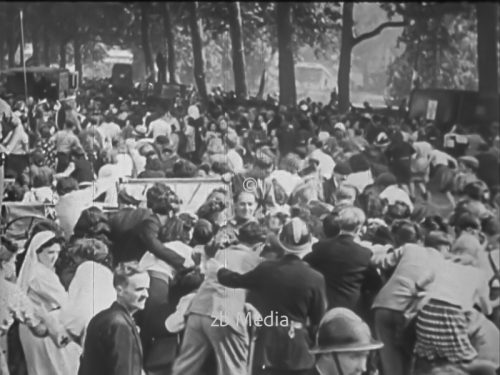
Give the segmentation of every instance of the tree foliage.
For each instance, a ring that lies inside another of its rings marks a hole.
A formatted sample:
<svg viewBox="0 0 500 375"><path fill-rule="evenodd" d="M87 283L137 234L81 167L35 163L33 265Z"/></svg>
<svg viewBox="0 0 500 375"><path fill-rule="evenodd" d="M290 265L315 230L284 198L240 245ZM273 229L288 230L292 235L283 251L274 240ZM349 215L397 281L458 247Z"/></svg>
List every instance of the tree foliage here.
<svg viewBox="0 0 500 375"><path fill-rule="evenodd" d="M475 7L469 3L405 3L395 11L407 18L408 22L399 40L405 47L404 53L393 62L388 68L389 81L388 85L391 96L401 98L408 95L412 87L412 76L418 76L418 85L423 88L436 88L477 90L477 54L476 49L477 41Z"/></svg>

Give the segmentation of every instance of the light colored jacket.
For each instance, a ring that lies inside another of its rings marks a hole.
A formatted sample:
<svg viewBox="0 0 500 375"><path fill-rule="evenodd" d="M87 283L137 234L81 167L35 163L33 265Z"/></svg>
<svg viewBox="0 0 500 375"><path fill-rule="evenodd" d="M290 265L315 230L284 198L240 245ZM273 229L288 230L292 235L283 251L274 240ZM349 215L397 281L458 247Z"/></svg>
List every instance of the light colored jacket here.
<svg viewBox="0 0 500 375"><path fill-rule="evenodd" d="M239 332L247 328L240 325L238 321L244 313L247 291L243 289L238 289L226 288L219 283L216 275L207 274L205 279L195 296L193 298L186 314L197 314L212 317L230 325ZM228 269L232 271L244 274L255 268L259 263L259 256L249 248L241 244L237 244L217 252L215 259L222 264Z"/></svg>
<svg viewBox="0 0 500 375"><path fill-rule="evenodd" d="M373 309L378 308L384 308L396 311L403 312L407 319L410 320L415 316L418 310L419 303L435 279L437 270L433 265L437 264L444 259L442 254L432 248L428 248L415 244L407 244L396 250L391 255L384 258L380 257L374 263L382 268L397 265L392 275L376 297L372 306Z"/></svg>

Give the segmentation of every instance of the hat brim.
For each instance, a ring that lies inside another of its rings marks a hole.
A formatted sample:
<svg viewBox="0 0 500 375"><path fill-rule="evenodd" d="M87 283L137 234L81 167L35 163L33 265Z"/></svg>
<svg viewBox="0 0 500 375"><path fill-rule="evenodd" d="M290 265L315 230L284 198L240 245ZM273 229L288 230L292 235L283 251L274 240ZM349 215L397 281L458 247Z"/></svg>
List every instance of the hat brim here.
<svg viewBox="0 0 500 375"><path fill-rule="evenodd" d="M381 342L376 340L371 340L370 342L363 344L339 345L333 345L324 347L320 347L316 346L310 349L309 352L313 354L336 353L360 352L365 351L377 350L383 347L385 345Z"/></svg>
<svg viewBox="0 0 500 375"><path fill-rule="evenodd" d="M280 247L285 251L289 253L299 255L305 252L310 250L312 245L312 241L310 239L307 243L297 246L284 245L277 235L274 234L269 237L269 242Z"/></svg>

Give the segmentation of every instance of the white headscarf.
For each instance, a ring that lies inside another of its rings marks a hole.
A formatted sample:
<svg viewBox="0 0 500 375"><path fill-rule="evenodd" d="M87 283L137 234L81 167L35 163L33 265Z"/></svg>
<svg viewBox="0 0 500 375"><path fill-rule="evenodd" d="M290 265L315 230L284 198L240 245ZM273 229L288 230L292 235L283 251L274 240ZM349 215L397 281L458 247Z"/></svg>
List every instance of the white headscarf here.
<svg viewBox="0 0 500 375"><path fill-rule="evenodd" d="M17 282L19 286L24 292L28 291L30 282L34 276L34 270L37 265L39 261L37 255L37 250L41 248L45 244L49 241L56 237L55 233L51 231L43 231L34 235L27 250L25 259L21 268Z"/></svg>

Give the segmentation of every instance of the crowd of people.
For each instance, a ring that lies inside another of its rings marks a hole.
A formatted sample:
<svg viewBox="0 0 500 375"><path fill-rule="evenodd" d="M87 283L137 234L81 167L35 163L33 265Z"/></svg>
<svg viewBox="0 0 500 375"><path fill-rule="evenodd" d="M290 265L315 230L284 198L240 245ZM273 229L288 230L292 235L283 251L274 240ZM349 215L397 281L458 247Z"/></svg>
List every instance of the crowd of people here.
<svg viewBox="0 0 500 375"><path fill-rule="evenodd" d="M6 100L2 113L2 151L5 176L16 181L5 190L4 200L54 206L54 215L31 227L25 244L3 235L0 250L0 374L5 375L223 375L268 374L355 375L380 373L384 375L429 374L497 374L500 366L499 155L498 122L478 129L471 124L458 124L445 133L434 121L408 118L404 112L353 108L345 115L337 111L335 95L326 105L305 100L290 108L270 101L239 102L215 89L204 103L195 96L142 101L138 98L85 87L65 101ZM227 185L211 192L197 211L188 213L167 179L217 177ZM148 179L144 196L116 185L121 178Z"/></svg>

